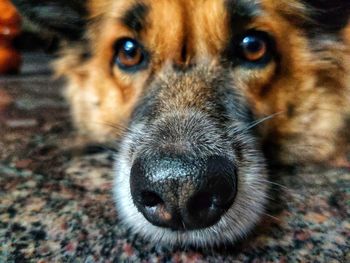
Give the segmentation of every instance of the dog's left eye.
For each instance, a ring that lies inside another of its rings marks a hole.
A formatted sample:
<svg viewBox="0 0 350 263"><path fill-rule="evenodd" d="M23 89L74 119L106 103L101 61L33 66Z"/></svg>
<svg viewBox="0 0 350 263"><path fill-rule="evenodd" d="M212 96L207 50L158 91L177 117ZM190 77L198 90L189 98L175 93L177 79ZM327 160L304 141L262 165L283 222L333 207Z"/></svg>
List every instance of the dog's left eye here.
<svg viewBox="0 0 350 263"><path fill-rule="evenodd" d="M242 53L247 60L252 61L256 61L261 59L265 54L267 49L267 45L266 44L262 39L255 36L247 36L245 37L244 37L240 45L242 49Z"/></svg>
<svg viewBox="0 0 350 263"><path fill-rule="evenodd" d="M129 38L125 38L116 42L115 47L115 63L120 69L125 70L134 70L139 69L140 66L144 65L146 54L146 53L143 48L136 40Z"/></svg>
<svg viewBox="0 0 350 263"><path fill-rule="evenodd" d="M271 56L271 40L268 35L263 32L258 31L256 32L250 32L244 35L240 39L238 48L240 56L244 61L252 63L261 62L267 62Z"/></svg>

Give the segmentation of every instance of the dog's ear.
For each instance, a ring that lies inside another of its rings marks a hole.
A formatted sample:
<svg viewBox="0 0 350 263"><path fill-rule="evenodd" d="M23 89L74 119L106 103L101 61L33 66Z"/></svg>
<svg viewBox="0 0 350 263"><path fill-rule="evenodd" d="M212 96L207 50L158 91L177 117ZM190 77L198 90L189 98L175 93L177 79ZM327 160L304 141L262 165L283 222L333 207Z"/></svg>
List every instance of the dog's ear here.
<svg viewBox="0 0 350 263"><path fill-rule="evenodd" d="M41 28L45 29L52 33L69 40L78 40L82 37L87 21L87 0L44 0L46 1L38 0L12 0L12 1L22 15L32 22L36 24Z"/></svg>
<svg viewBox="0 0 350 263"><path fill-rule="evenodd" d="M323 31L330 33L337 32L345 27L349 23L350 11L350 0L302 0L305 4L308 10L308 12L312 22L312 26L315 28L319 28Z"/></svg>

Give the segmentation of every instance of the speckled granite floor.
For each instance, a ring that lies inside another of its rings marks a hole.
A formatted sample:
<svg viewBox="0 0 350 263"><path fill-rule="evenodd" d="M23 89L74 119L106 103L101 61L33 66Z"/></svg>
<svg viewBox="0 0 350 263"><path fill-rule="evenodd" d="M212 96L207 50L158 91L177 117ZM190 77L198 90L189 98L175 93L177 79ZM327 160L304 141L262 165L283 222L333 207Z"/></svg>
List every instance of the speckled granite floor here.
<svg viewBox="0 0 350 263"><path fill-rule="evenodd" d="M145 243L134 237L128 236L128 231L120 226L111 196L112 175L111 171L112 153L92 147L82 147L72 130L66 105L60 95L62 83L58 81L52 81L47 67L48 57L36 54L27 54L25 58L26 62L22 76L0 77L0 262L350 262L350 171L336 169L327 169L319 167L289 170L284 169L273 173L277 184L272 184L271 195L276 197L271 201L271 207L257 229L247 239L231 247L217 248L210 251L196 250L192 248L182 249L170 249Z"/></svg>

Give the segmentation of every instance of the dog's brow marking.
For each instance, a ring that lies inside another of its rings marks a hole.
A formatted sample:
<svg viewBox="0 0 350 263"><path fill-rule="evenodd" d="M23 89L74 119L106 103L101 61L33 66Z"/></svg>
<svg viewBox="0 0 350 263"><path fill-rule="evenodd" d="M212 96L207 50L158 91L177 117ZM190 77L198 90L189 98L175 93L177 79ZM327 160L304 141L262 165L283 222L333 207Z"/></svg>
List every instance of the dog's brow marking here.
<svg viewBox="0 0 350 263"><path fill-rule="evenodd" d="M122 15L121 21L124 25L134 31L138 32L142 31L142 30L144 26L146 17L149 11L149 7L145 4L140 2L137 2L128 9L123 16Z"/></svg>
<svg viewBox="0 0 350 263"><path fill-rule="evenodd" d="M225 3L226 7L228 11L232 21L236 20L240 21L245 20L243 21L248 21L253 18L259 15L262 12L259 2L255 0L244 1L240 0L226 0Z"/></svg>

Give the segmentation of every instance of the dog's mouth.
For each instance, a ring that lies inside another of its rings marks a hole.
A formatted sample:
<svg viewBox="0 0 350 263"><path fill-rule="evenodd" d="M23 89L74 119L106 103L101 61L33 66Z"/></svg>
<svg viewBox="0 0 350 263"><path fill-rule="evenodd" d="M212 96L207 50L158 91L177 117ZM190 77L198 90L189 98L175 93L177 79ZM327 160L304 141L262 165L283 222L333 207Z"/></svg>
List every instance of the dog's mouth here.
<svg viewBox="0 0 350 263"><path fill-rule="evenodd" d="M115 196L123 222L135 232L155 241L162 241L173 244L177 243L208 244L230 242L247 233L252 226L257 222L265 204L266 187L264 183L265 171L264 162L254 137L248 127L251 122L247 108L232 88L227 86L229 81L218 81L218 70L199 68L183 73L173 72L169 78L156 81L148 88L147 95L136 108L127 134L124 139L116 164ZM189 89L185 93L180 90L184 88Z"/></svg>

